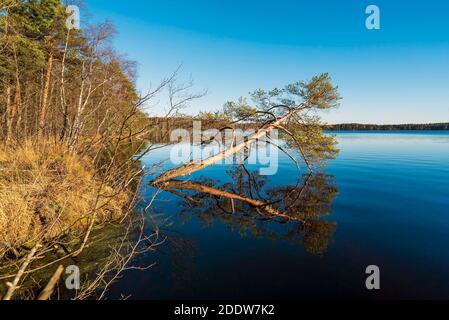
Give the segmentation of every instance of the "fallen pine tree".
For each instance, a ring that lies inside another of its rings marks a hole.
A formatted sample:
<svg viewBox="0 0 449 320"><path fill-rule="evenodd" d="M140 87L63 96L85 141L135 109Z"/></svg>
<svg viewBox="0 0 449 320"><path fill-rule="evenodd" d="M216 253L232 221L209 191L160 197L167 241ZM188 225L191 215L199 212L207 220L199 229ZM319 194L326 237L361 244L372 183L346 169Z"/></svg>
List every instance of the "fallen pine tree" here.
<svg viewBox="0 0 449 320"><path fill-rule="evenodd" d="M191 161L185 164L167 171L153 180L152 184L156 186L174 179L191 174L221 161L242 151L261 140L274 144L270 139L270 132L279 129L288 145L296 149L311 172L313 163L332 158L338 153L334 137L325 135L322 129L322 124L316 111L337 107L340 99L337 87L332 84L328 73L314 77L308 82L301 81L291 84L282 89L274 89L267 92L260 89L251 95L256 106L249 105L246 99L242 98L237 102L227 102L222 113L232 122L225 128L231 128L235 124L247 121L255 121L263 123L254 133L246 137L243 142L235 144L213 156L201 160ZM285 149L276 145L283 152L288 153ZM295 158L289 154L290 158Z"/></svg>

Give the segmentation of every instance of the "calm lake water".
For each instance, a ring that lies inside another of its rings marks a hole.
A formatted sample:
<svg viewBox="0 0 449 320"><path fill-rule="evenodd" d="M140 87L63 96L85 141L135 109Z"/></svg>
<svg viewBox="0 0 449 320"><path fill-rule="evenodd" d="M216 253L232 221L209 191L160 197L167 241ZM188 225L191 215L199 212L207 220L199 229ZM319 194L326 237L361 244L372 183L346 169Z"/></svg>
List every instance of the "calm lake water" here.
<svg viewBox="0 0 449 320"><path fill-rule="evenodd" d="M158 263L155 267L145 272L131 271L111 290L112 297L130 294L133 299L236 299L369 298L449 298L449 132L344 132L337 135L341 152L337 159L331 161L324 170L326 180L333 188L325 188L322 197L332 193L327 204L309 204L311 219L321 221L312 234L293 223L279 223L261 220L254 222L250 215L243 218L219 211L220 203L212 198L210 208L190 208L184 199L166 192L159 194L152 210L167 222L164 231L168 239L158 252L139 257L136 263L143 264ZM279 172L265 182L264 190L298 184L298 168L285 156L280 156ZM233 170L231 166L216 165L194 174L192 180L205 176L222 184L233 181L228 173ZM381 291L371 292L365 289L365 270L368 265L378 265L381 272ZM169 150L163 149L144 158L143 162L148 165L168 158ZM147 187L142 191L148 200L156 190Z"/></svg>

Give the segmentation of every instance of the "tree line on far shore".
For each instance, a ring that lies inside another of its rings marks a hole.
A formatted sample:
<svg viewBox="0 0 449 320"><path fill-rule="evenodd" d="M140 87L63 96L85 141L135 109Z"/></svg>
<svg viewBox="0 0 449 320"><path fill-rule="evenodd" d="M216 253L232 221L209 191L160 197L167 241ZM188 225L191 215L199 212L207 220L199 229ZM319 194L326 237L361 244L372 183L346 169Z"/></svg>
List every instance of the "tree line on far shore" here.
<svg viewBox="0 0 449 320"><path fill-rule="evenodd" d="M219 129L227 126L230 120L225 119L221 116L216 118L208 116L209 117L202 117L201 114L195 117L184 115L177 117L168 118L162 117L151 117L148 121L154 129L150 134L150 140L154 142L167 142L170 136L170 132L179 128L191 130L193 126L193 121L201 121L201 127L203 130L214 129ZM411 130L415 131L420 130L449 130L449 123L415 124L382 125L370 124L349 123L345 124L326 124L322 126L324 130L335 131L395 131L397 130L402 131ZM233 124L235 127L242 130L255 130L260 126L260 122L241 122Z"/></svg>
<svg viewBox="0 0 449 320"><path fill-rule="evenodd" d="M326 125L325 128L326 130L347 131L355 130L353 131L370 130L387 130L385 131L392 130L449 130L449 123L441 123L419 124L408 124L386 125L363 124L353 123L347 123L349 124L344 124Z"/></svg>

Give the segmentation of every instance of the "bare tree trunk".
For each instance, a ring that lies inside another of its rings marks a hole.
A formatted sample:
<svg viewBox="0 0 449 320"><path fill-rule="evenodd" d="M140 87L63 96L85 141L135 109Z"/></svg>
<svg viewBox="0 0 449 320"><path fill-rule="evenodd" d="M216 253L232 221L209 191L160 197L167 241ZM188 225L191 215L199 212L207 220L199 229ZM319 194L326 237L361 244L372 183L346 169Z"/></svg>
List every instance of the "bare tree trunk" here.
<svg viewBox="0 0 449 320"><path fill-rule="evenodd" d="M65 62L70 34L70 28L67 33L67 34L64 51L62 60L61 65L61 79L60 90L61 106L63 110L63 123L60 140L64 140L67 132L68 126L68 106L66 102L65 93Z"/></svg>
<svg viewBox="0 0 449 320"><path fill-rule="evenodd" d="M16 133L18 133L18 127L20 116L21 104L21 88L19 70L18 62L16 53L15 52L16 68L16 76L15 74L16 86L15 94L14 109L13 107L14 112L13 119L18 118L15 123L16 129Z"/></svg>
<svg viewBox="0 0 449 320"><path fill-rule="evenodd" d="M22 118L22 114L23 110L21 86L20 81L18 68L17 67L16 76L16 84L15 105L15 113L16 113L14 117L16 117L14 127L15 125L15 130L16 138L20 138L19 137L22 133L21 129L20 129Z"/></svg>
<svg viewBox="0 0 449 320"><path fill-rule="evenodd" d="M6 139L4 140L8 141L10 139L11 131L12 131L11 128L12 125L10 117L11 107L11 87L8 85L6 89L6 111L5 115L6 121L6 129L7 127L6 134Z"/></svg>
<svg viewBox="0 0 449 320"><path fill-rule="evenodd" d="M14 100L12 104L10 104L10 108L9 113L7 116L9 120L8 119L7 134L7 138L9 141L12 137L14 127L14 123L17 116L18 110L20 106L21 102L20 85L19 79L20 78L16 77L16 84L15 89Z"/></svg>
<svg viewBox="0 0 449 320"><path fill-rule="evenodd" d="M83 108L83 102L86 78L85 73L85 62L84 60L82 64L81 79L80 92L79 94L77 107L75 115L73 121L70 134L70 138L68 143L69 149L73 149L75 144L78 139L79 130L80 124L80 118Z"/></svg>
<svg viewBox="0 0 449 320"><path fill-rule="evenodd" d="M9 288L3 300L11 300L12 297L14 292L17 288L20 280L26 269L33 259L33 258L37 251L41 246L40 244L36 244L35 246L30 252L23 263L15 277L12 283L7 283L7 284Z"/></svg>
<svg viewBox="0 0 449 320"><path fill-rule="evenodd" d="M15 91L13 103L8 102L9 106L7 116L7 140L10 140L12 136L14 126L14 122L21 103L20 81L19 74L19 70L17 54L15 46L13 46L14 57L15 67ZM10 91L8 95L10 95ZM11 98L6 98L9 99Z"/></svg>
<svg viewBox="0 0 449 320"><path fill-rule="evenodd" d="M41 113L39 119L38 137L42 137L45 127L47 112L48 108L49 92L50 87L51 77L53 62L53 55L54 54L50 53L48 58L47 65L47 70L45 78L44 86L43 91L41 107Z"/></svg>

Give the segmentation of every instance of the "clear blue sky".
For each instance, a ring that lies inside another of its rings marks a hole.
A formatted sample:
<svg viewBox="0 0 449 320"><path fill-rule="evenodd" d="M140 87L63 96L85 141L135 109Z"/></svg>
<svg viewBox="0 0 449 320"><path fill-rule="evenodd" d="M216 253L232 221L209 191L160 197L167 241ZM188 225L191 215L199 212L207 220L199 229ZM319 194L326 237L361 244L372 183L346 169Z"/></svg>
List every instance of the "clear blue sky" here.
<svg viewBox="0 0 449 320"><path fill-rule="evenodd" d="M208 88L208 95L193 105L186 113L193 113L199 110L217 110L228 100L236 98L258 88L271 89L324 72L329 72L344 98L339 109L324 114L323 118L330 123L354 122L369 123L413 123L449 121L449 0L408 1L380 0L318 0L312 1L292 0L260 1L248 0L171 0L86 0L86 8L93 16L93 22L108 19L115 24L119 32L114 42L117 49L139 64L138 88L143 90L169 74L182 62L185 77L192 75L197 89ZM371 4L379 5L381 12L381 30L366 30L365 25L365 8Z"/></svg>

